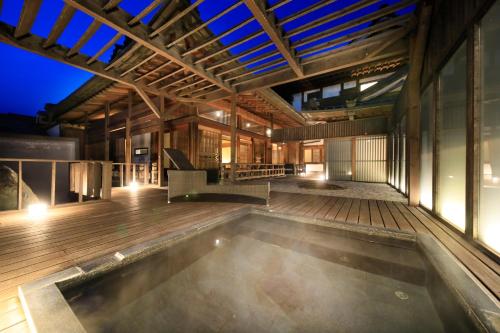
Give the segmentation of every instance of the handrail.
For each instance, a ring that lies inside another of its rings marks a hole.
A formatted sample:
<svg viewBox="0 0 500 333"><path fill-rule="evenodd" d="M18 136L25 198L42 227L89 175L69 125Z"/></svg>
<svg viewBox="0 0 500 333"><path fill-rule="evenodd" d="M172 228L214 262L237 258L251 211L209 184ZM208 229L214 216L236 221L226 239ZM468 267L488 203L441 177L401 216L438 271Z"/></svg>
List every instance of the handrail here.
<svg viewBox="0 0 500 333"><path fill-rule="evenodd" d="M57 163L79 164L78 195L78 202L83 203L83 185L84 181L83 172L83 164L102 164L103 170L101 177L102 179L102 192L101 199L111 199L111 179L112 167L110 161L92 160L71 160L49 159L23 158L0 158L0 162L15 162L18 164L17 179L18 188L17 209L22 211L23 201L23 163L51 163L50 201L50 206L55 207L56 187Z"/></svg>
<svg viewBox="0 0 500 333"><path fill-rule="evenodd" d="M277 177L281 177L285 176L285 164L269 164L247 163L235 163L236 168L235 172L236 180L253 179L262 178ZM225 179L230 172L231 164L229 163L222 163L221 168L221 178Z"/></svg>

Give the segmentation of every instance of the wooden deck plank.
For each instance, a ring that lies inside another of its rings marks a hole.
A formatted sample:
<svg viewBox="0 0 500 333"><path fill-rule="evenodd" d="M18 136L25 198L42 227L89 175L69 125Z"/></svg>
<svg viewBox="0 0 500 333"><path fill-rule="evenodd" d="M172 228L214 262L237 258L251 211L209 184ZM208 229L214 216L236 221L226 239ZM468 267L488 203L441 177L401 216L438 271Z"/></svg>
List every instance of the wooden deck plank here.
<svg viewBox="0 0 500 333"><path fill-rule="evenodd" d="M438 226L435 222L424 215L420 210L415 207L407 207L430 231L450 252L454 254L457 259L463 264L470 269L475 276L486 285L488 289L500 299L500 280L498 275L486 265L480 261L457 241Z"/></svg>
<svg viewBox="0 0 500 333"><path fill-rule="evenodd" d="M369 200L370 218L371 225L374 226L380 227L384 227L383 219L382 218L377 204L375 200Z"/></svg>
<svg viewBox="0 0 500 333"><path fill-rule="evenodd" d="M326 203L316 212L314 216L317 218L322 219L326 219L326 216L327 214L332 208L338 200L338 198L336 197L330 197Z"/></svg>
<svg viewBox="0 0 500 333"><path fill-rule="evenodd" d="M394 202L386 202L386 204L394 219L398 225L399 229L403 231L411 232L415 232L414 228L411 225L408 221L403 215L396 207Z"/></svg>
<svg viewBox="0 0 500 333"><path fill-rule="evenodd" d="M399 228L388 208L385 202L383 201L377 200L377 204L379 208L381 216L383 220L385 227L386 228L390 229L399 230Z"/></svg>
<svg viewBox="0 0 500 333"><path fill-rule="evenodd" d="M360 211L360 199L353 199L352 204L347 217L346 222L350 223L354 223L357 224L359 219Z"/></svg>
<svg viewBox="0 0 500 333"><path fill-rule="evenodd" d="M314 217L317 212L327 203L330 198L331 197L325 196L320 196L310 207L306 207L300 215L303 216L307 216Z"/></svg>
<svg viewBox="0 0 500 333"><path fill-rule="evenodd" d="M334 220L336 219L336 217L346 201L346 199L344 198L338 198L338 199L335 203L326 214L325 217L325 219Z"/></svg>
<svg viewBox="0 0 500 333"><path fill-rule="evenodd" d="M347 217L353 201L354 200L350 198L346 198L343 205L339 212L335 218L335 221L342 222L346 222Z"/></svg>
<svg viewBox="0 0 500 333"><path fill-rule="evenodd" d="M359 223L365 225L370 225L370 215L369 204L368 200L364 199L361 199L360 202L360 210Z"/></svg>
<svg viewBox="0 0 500 333"><path fill-rule="evenodd" d="M428 234L429 232L427 228L408 210L408 206L401 203L396 203L394 204L410 224L414 230L418 233Z"/></svg>

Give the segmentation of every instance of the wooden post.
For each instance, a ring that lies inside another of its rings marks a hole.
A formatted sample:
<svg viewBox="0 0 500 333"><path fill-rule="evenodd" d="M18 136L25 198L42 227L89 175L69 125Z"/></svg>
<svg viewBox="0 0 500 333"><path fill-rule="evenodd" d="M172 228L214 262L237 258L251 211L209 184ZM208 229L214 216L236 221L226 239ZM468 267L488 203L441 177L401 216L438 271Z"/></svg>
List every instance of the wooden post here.
<svg viewBox="0 0 500 333"><path fill-rule="evenodd" d="M23 199L23 195L22 197L23 191L23 178L22 165L22 161L19 161L18 164L18 210L20 210L22 209Z"/></svg>
<svg viewBox="0 0 500 333"><path fill-rule="evenodd" d="M230 150L231 154L231 158L230 163L231 167L230 180L233 181L235 180L236 172L236 143L237 137L236 139L237 113L237 95L232 93L231 98L231 116L230 120L231 132L231 148Z"/></svg>
<svg viewBox="0 0 500 333"><path fill-rule="evenodd" d="M158 150L157 173L157 181L159 187L163 186L164 180L164 167L163 163L164 159L163 157L164 139L164 128L165 106L165 101L163 96L160 96L160 116L159 120L158 143Z"/></svg>
<svg viewBox="0 0 500 333"><path fill-rule="evenodd" d="M132 155L131 136L131 121L133 102L133 91L128 91L128 107L126 120L125 137L125 184L128 185L130 184L130 167Z"/></svg>
<svg viewBox="0 0 500 333"><path fill-rule="evenodd" d="M84 172L84 162L80 162L79 165L79 189L78 198L78 202L81 203L83 202L83 192L84 180L83 182L84 176L83 178Z"/></svg>
<svg viewBox="0 0 500 333"><path fill-rule="evenodd" d="M88 134L89 124L88 117L88 113L86 110L85 114L84 127L84 144L83 146L84 150L83 155L83 159L87 160L89 159L88 152Z"/></svg>
<svg viewBox="0 0 500 333"><path fill-rule="evenodd" d="M133 172L132 179L133 182L137 181L136 180L136 165L134 162L132 172Z"/></svg>
<svg viewBox="0 0 500 333"><path fill-rule="evenodd" d="M50 194L51 202L51 206L54 207L55 205L56 184L56 162L54 161L52 161L51 166L51 196Z"/></svg>
<svg viewBox="0 0 500 333"><path fill-rule="evenodd" d="M112 163L110 162L103 162L102 169L102 194L101 198L105 200L109 200L111 198L112 178Z"/></svg>
<svg viewBox="0 0 500 333"><path fill-rule="evenodd" d="M356 138L352 138L351 141L351 180L356 180ZM326 160L325 163L325 172L326 170Z"/></svg>
<svg viewBox="0 0 500 333"><path fill-rule="evenodd" d="M123 187L124 185L124 164L121 164L120 162L120 172L119 170L120 174L120 187Z"/></svg>
<svg viewBox="0 0 500 333"><path fill-rule="evenodd" d="M471 240L477 237L478 215L480 165L480 108L479 99L481 95L480 86L480 68L479 64L480 58L480 43L479 26L473 25L468 29L467 36L467 114L466 119L467 123L466 144L466 218L465 236Z"/></svg>
<svg viewBox="0 0 500 333"><path fill-rule="evenodd" d="M107 161L111 160L110 159L110 153L109 148L110 150L109 139L110 138L109 125L110 104L109 101L108 103L107 101L105 108L104 129L104 141L105 145L104 154L104 159Z"/></svg>
<svg viewBox="0 0 500 333"><path fill-rule="evenodd" d="M412 206L418 206L420 201L420 96L421 74L425 53L426 42L430 26L430 19L432 11L432 5L424 5L421 9L419 17L418 30L412 41L410 52L410 68L408 76L408 93L407 124L406 128L407 134L406 147L408 159L408 173L407 177L408 181L407 187L408 197L408 204Z"/></svg>

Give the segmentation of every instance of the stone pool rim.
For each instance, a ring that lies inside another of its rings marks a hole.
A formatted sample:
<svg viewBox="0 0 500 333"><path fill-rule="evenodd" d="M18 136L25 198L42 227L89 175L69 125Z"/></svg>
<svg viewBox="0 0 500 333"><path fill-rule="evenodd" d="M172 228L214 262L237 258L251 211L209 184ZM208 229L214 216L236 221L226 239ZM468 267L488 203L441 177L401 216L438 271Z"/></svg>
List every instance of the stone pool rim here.
<svg viewBox="0 0 500 333"><path fill-rule="evenodd" d="M356 234L366 241L373 239L379 243L414 247L427 259L459 304L480 332L500 332L500 305L498 301L455 256L432 236L382 228L302 217L273 212L272 210L254 207L245 207L211 220L135 245L120 251L93 259L80 265L71 267L18 287L18 293L31 332L87 332L64 297L62 291L87 281L95 277L120 268L166 249L210 229L248 215L258 215L287 220L294 222L326 227L341 233Z"/></svg>

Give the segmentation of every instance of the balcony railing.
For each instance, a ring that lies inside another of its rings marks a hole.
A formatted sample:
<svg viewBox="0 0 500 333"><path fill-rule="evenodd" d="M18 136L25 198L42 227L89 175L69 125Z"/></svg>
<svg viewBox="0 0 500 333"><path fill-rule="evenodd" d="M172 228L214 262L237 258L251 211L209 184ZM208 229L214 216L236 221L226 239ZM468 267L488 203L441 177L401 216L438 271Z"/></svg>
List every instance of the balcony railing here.
<svg viewBox="0 0 500 333"><path fill-rule="evenodd" d="M235 173L235 180L244 180L264 178L277 177L281 177L285 176L285 164L261 164L241 163L237 163ZM231 163L224 163L221 167L221 179L229 179L231 172Z"/></svg>

